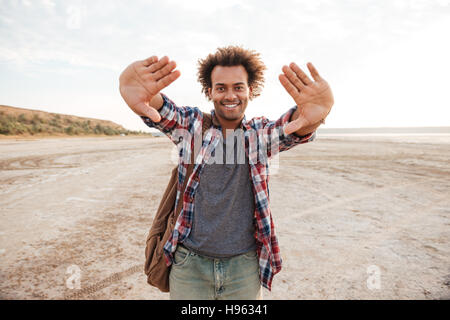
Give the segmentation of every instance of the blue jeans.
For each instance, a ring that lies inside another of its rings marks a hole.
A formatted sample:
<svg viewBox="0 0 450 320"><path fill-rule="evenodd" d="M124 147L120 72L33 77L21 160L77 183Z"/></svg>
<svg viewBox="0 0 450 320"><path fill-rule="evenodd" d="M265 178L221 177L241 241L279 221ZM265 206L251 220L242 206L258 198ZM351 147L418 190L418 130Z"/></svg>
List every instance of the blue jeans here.
<svg viewBox="0 0 450 320"><path fill-rule="evenodd" d="M225 300L229 299L240 300L249 300L262 299L262 291L259 276L259 264L256 251L251 251L247 253L229 258L211 258L199 255L178 243L174 257L174 261L171 267L169 279L170 293L170 298L176 300L184 300L188 299L197 300Z"/></svg>

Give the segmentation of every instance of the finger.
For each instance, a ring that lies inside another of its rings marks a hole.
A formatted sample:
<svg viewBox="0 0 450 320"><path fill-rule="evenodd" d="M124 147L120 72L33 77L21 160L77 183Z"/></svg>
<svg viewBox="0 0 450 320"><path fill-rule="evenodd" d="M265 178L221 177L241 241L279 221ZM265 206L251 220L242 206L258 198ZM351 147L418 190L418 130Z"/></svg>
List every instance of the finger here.
<svg viewBox="0 0 450 320"><path fill-rule="evenodd" d="M158 91L159 91L166 87L176 80L181 74L179 70L175 70L157 81L157 85Z"/></svg>
<svg viewBox="0 0 450 320"><path fill-rule="evenodd" d="M309 85L312 84L312 81L308 76L297 64L293 63L291 63L290 66L291 68L295 73L302 81L305 85Z"/></svg>
<svg viewBox="0 0 450 320"><path fill-rule="evenodd" d="M170 62L166 64L163 68L154 73L153 74L154 79L157 80L158 80L164 77L173 71L176 67L176 62L174 61L170 61Z"/></svg>
<svg viewBox="0 0 450 320"><path fill-rule="evenodd" d="M281 83L286 90L294 99L294 101L297 97L299 93L299 92L296 87L292 84L286 76L287 75L281 74L283 75L279 75L279 79Z"/></svg>
<svg viewBox="0 0 450 320"><path fill-rule="evenodd" d="M142 65L145 67L147 67L157 62L158 61L158 57L157 56L153 56L148 58L142 61Z"/></svg>
<svg viewBox="0 0 450 320"><path fill-rule="evenodd" d="M160 122L161 118L159 112L155 109L149 106L145 103L141 102L137 104L131 108L139 115L143 115L149 118L154 122Z"/></svg>
<svg viewBox="0 0 450 320"><path fill-rule="evenodd" d="M312 76L315 81L318 81L322 79L317 70L310 61L308 64L307 62L307 66Z"/></svg>
<svg viewBox="0 0 450 320"><path fill-rule="evenodd" d="M302 128L307 126L309 123L306 119L301 116L300 116L295 120L290 122L284 127L284 131L286 135L297 131Z"/></svg>
<svg viewBox="0 0 450 320"><path fill-rule="evenodd" d="M169 58L166 56L165 56L162 58L157 62L149 66L147 69L148 72L152 72L152 73L157 71L164 67L169 61Z"/></svg>
<svg viewBox="0 0 450 320"><path fill-rule="evenodd" d="M302 82L302 81L296 74L292 69L286 66L283 66L282 70L285 74L291 83L300 91L305 87L305 83Z"/></svg>

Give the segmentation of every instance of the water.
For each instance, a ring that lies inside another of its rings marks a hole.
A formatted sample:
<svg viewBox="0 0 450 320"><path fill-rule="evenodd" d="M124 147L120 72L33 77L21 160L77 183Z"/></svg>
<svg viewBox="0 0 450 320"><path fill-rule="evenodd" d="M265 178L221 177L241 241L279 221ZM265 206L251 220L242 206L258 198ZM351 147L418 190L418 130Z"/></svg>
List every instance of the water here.
<svg viewBox="0 0 450 320"><path fill-rule="evenodd" d="M326 139L328 138L364 140L371 141L383 141L405 143L416 143L445 144L450 144L450 133L366 133L360 132L362 133L318 133L316 137Z"/></svg>

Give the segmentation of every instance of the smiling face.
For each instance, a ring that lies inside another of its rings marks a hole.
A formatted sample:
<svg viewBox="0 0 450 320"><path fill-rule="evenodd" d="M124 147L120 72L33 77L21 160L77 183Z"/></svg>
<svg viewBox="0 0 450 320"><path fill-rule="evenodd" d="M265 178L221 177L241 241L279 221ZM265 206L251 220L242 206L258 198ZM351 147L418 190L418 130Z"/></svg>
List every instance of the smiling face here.
<svg viewBox="0 0 450 320"><path fill-rule="evenodd" d="M211 100L213 101L216 115L221 125L224 129L234 129L238 127L244 116L245 110L248 104L251 90L248 85L248 75L245 69L242 65L234 66L224 66L216 65L211 73L211 82L212 88L208 88L208 93Z"/></svg>

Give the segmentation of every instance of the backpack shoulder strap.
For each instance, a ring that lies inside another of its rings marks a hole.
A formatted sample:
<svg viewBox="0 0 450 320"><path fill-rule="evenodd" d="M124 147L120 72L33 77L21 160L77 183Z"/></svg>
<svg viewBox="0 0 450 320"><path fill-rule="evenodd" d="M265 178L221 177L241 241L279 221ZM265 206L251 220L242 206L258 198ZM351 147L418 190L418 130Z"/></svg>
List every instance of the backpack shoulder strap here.
<svg viewBox="0 0 450 320"><path fill-rule="evenodd" d="M202 131L202 135L204 135L207 130L212 126L212 115L209 113L205 113L204 111L203 116Z"/></svg>
<svg viewBox="0 0 450 320"><path fill-rule="evenodd" d="M162 198L153 222L151 231L149 236L161 233L166 229L167 223L168 218L171 212L174 208L175 201L176 197L178 180L178 164L172 170L170 179ZM211 127L212 123L212 117L210 113L203 113L202 136ZM187 185L187 182L192 173L194 166L194 158L192 152L191 164L188 165L185 179L182 190L184 191ZM182 204L183 202L181 198L175 210L175 219L181 211Z"/></svg>
<svg viewBox="0 0 450 320"><path fill-rule="evenodd" d="M204 135L208 129L212 126L212 117L210 113L207 113L203 112L202 132L202 136L205 136ZM189 178L192 174L194 167L194 152L192 152L191 155L191 161L187 168L186 173L186 174L182 188L183 192L186 188ZM183 197L180 198L178 202L177 206L175 209L175 217L179 217L178 216L181 211L183 202Z"/></svg>

